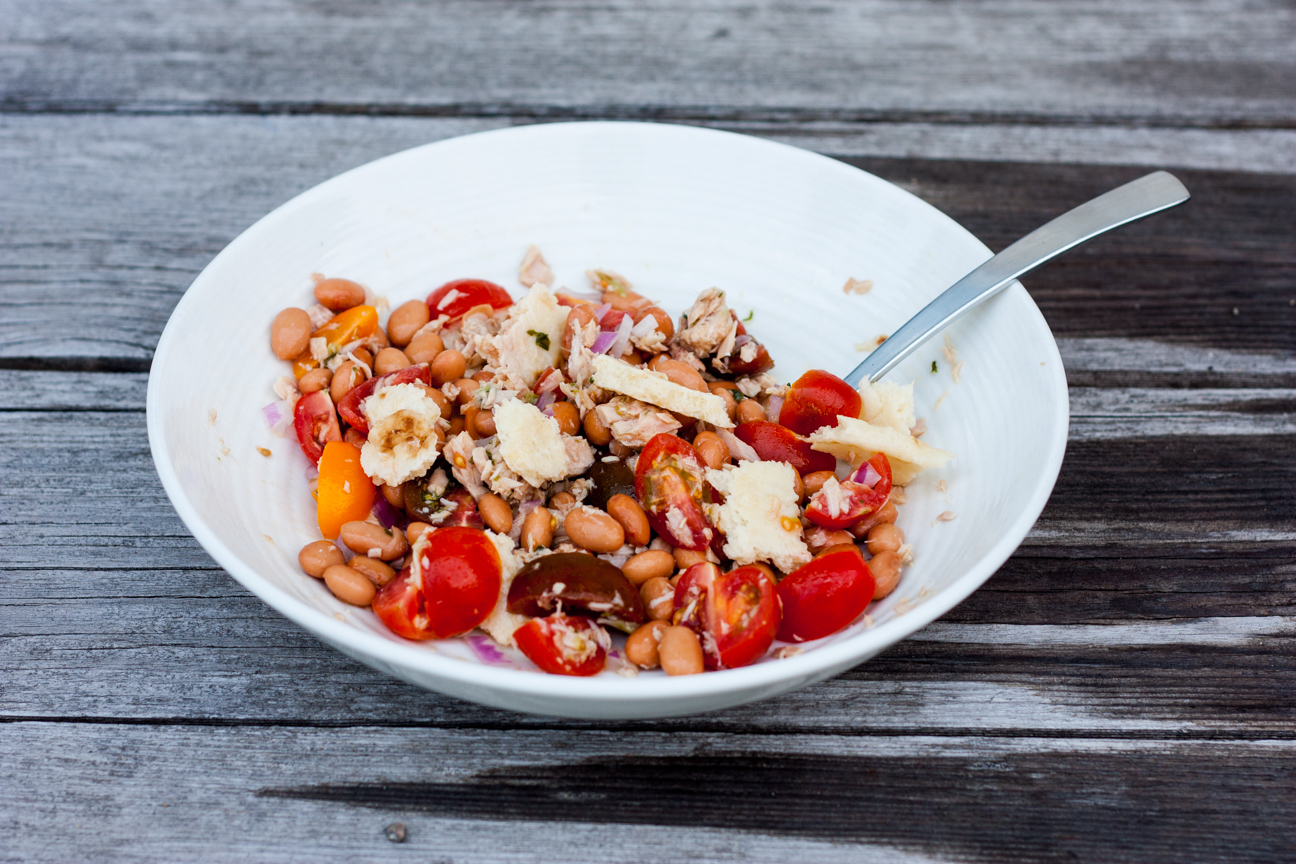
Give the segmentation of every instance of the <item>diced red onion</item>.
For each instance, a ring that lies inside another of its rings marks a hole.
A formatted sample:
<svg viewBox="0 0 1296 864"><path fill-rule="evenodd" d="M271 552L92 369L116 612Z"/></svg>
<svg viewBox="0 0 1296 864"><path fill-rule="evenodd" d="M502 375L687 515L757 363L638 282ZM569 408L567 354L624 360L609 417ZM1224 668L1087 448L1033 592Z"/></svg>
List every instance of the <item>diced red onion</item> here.
<svg viewBox="0 0 1296 864"><path fill-rule="evenodd" d="M651 315L646 315L639 323L634 325L630 334L632 338L641 339L646 337L652 332L657 329L657 321L655 317Z"/></svg>
<svg viewBox="0 0 1296 864"><path fill-rule="evenodd" d="M504 666L513 666L512 662L496 645L489 637L476 634L472 634L464 637L466 643L479 660L489 665Z"/></svg>
<svg viewBox="0 0 1296 864"><path fill-rule="evenodd" d="M580 291L566 288L561 290L558 294L578 299L592 301L597 303L602 301L602 293L597 291Z"/></svg>
<svg viewBox="0 0 1296 864"><path fill-rule="evenodd" d="M272 402L261 409L265 421L268 428L272 430L278 425L283 418L283 415L278 402Z"/></svg>
<svg viewBox="0 0 1296 864"><path fill-rule="evenodd" d="M736 436L731 430L716 427L715 432L727 445L732 456L740 461L761 461L759 456L751 446Z"/></svg>
<svg viewBox="0 0 1296 864"><path fill-rule="evenodd" d="M753 337L747 334L737 335L735 339L734 344L735 349L739 348L743 345L753 341Z"/></svg>
<svg viewBox="0 0 1296 864"><path fill-rule="evenodd" d="M384 529L390 529L401 521L401 514L387 502L386 498L380 493L374 500L372 511Z"/></svg>
<svg viewBox="0 0 1296 864"><path fill-rule="evenodd" d="M610 303L602 303L593 310L594 314L594 321L601 321L606 314L610 311L612 307Z"/></svg>
<svg viewBox="0 0 1296 864"><path fill-rule="evenodd" d="M768 397L768 404L766 408L767 416L776 422L781 412L785 399L783 396L774 394Z"/></svg>
<svg viewBox="0 0 1296 864"><path fill-rule="evenodd" d="M546 413L552 417L552 412L551 407L555 400L555 394L553 390L547 390L539 395L536 405L541 411Z"/></svg>
<svg viewBox="0 0 1296 864"><path fill-rule="evenodd" d="M627 315L622 318L615 334L615 340L608 350L609 355L615 357L621 357L630 348L630 335L634 325L631 316Z"/></svg>
<svg viewBox="0 0 1296 864"><path fill-rule="evenodd" d="M864 485L870 488L874 487L881 479L881 475L870 464L866 462L850 476L850 481Z"/></svg>
<svg viewBox="0 0 1296 864"><path fill-rule="evenodd" d="M591 347L591 351L596 354L606 354L617 340L617 333L604 331L599 334Z"/></svg>

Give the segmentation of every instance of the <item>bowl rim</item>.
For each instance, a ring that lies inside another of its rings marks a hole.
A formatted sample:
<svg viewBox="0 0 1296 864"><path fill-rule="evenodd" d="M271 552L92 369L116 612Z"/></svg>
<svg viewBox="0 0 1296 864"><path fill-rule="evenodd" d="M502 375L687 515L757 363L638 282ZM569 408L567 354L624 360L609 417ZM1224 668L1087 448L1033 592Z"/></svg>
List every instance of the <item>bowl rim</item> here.
<svg viewBox="0 0 1296 864"><path fill-rule="evenodd" d="M691 676L625 678L614 674L582 679L468 662L428 649L426 644L399 641L354 627L288 594L243 561L209 528L184 490L174 466L164 433L160 378L152 372L181 343L176 324L197 295L192 289L225 258L237 255L249 234L276 227L353 175L389 161L469 145L484 138L603 134L660 135L716 139L836 171L854 182L864 179L914 200L948 227L964 233L990 256L990 250L957 221L924 200L875 175L822 154L781 143L730 132L688 125L619 121L584 121L536 124L479 132L416 146L357 166L307 189L267 213L233 239L198 274L177 303L155 349L146 395L146 424L151 454L163 487L182 522L219 565L263 602L306 630L352 656L377 658L387 666L414 670L433 679L445 679L465 686L545 699L616 700L628 703L720 696L758 689L785 690L855 665L916 632L963 601L1001 567L1022 542L1046 505L1058 476L1065 451L1069 422L1066 376L1055 339L1046 344L1051 389L1060 389L1062 410L1048 444L1046 461L1026 505L994 545L948 586L901 615L835 642L773 662ZM1018 281L1007 289L1027 302L1029 313L1052 336L1044 316Z"/></svg>

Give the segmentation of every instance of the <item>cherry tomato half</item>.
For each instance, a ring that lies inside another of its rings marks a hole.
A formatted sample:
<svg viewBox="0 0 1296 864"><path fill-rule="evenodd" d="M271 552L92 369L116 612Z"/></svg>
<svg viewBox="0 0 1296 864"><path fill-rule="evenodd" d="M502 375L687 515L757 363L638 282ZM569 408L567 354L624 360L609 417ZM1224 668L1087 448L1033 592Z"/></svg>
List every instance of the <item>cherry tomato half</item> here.
<svg viewBox="0 0 1296 864"><path fill-rule="evenodd" d="M787 392L778 420L780 424L801 435L808 435L824 426L836 426L839 414L857 419L863 406L859 393L842 379L823 370L810 370L795 381Z"/></svg>
<svg viewBox="0 0 1296 864"><path fill-rule="evenodd" d="M751 664L765 654L774 639L779 626L780 608L775 584L762 569L754 566L740 567L724 575L716 564L704 562L691 566L678 580L674 597L673 623L691 628L701 635L706 668L735 668Z"/></svg>
<svg viewBox="0 0 1296 864"><path fill-rule="evenodd" d="M814 524L825 528L840 529L848 528L884 505L892 489L892 471L888 458L883 453L877 453L849 478L839 483L836 492L830 493L826 487L815 494L805 509L805 517Z"/></svg>
<svg viewBox="0 0 1296 864"><path fill-rule="evenodd" d="M484 531L463 527L438 528L430 534L417 562L419 573L417 579L409 568L380 590L372 603L373 610L382 622L396 634L409 639L422 640L448 638L465 633L482 623L494 608L499 598L502 576L502 563L496 548Z"/></svg>
<svg viewBox="0 0 1296 864"><path fill-rule="evenodd" d="M319 461L319 474L316 492L317 504L317 522L323 537L332 540L338 537L341 526L347 522L367 519L377 494L377 487L362 469L360 449L345 441L330 441L325 443L322 456Z"/></svg>
<svg viewBox="0 0 1296 864"><path fill-rule="evenodd" d="M512 298L502 286L485 280L475 279L461 279L448 282L430 294L426 300L432 320L437 319L441 315L447 315L453 319L463 314L473 307L485 304L497 309L506 308L512 304Z"/></svg>
<svg viewBox="0 0 1296 864"><path fill-rule="evenodd" d="M323 390L299 397L294 409L294 428L301 450L313 464L318 463L323 453L324 445L330 441L341 441L342 437L337 415L330 397L327 391Z"/></svg>
<svg viewBox="0 0 1296 864"><path fill-rule="evenodd" d="M359 305L338 313L313 333L311 338L325 338L329 351L335 351L352 342L373 336L379 326L378 314L374 307L366 305ZM310 370L318 367L319 363L308 348L304 353L294 360L292 369L298 381Z"/></svg>
<svg viewBox="0 0 1296 864"><path fill-rule="evenodd" d="M781 641L801 642L825 637L844 629L862 613L872 599L875 588L874 579L862 557L855 551L843 550L826 554L814 559L785 578L778 584L777 590L782 606L782 620L776 634Z"/></svg>
<svg viewBox="0 0 1296 864"><path fill-rule="evenodd" d="M368 379L350 390L339 402L337 408L342 420L354 428L362 435L368 435L367 419L361 409L361 403L380 387L405 383L420 383L431 386L430 368L428 363L420 363L380 376Z"/></svg>
<svg viewBox="0 0 1296 864"><path fill-rule="evenodd" d="M524 655L547 673L577 676L593 676L604 668L606 657L605 641L609 638L599 625L588 618L557 613L546 618L533 618L514 632L514 642Z"/></svg>
<svg viewBox="0 0 1296 864"><path fill-rule="evenodd" d="M818 471L833 471L836 466L836 459L830 454L813 450L811 444L780 424L769 421L758 421L738 424L735 430L737 437L752 447L763 461L778 461L787 462L802 475Z"/></svg>
<svg viewBox="0 0 1296 864"><path fill-rule="evenodd" d="M737 339L734 352L730 357L725 359L725 365L728 371L736 375L756 375L773 367L774 363L765 346L748 335L741 321L737 325ZM753 355L749 361L742 359L744 346L749 343L755 346L754 355L750 349L745 353Z"/></svg>
<svg viewBox="0 0 1296 864"><path fill-rule="evenodd" d="M715 534L702 511L702 504L709 501L708 485L704 482L704 466L693 445L670 433L659 433L649 440L639 455L635 472L635 492L652 526L659 535L670 540L674 546L692 550L705 549Z"/></svg>

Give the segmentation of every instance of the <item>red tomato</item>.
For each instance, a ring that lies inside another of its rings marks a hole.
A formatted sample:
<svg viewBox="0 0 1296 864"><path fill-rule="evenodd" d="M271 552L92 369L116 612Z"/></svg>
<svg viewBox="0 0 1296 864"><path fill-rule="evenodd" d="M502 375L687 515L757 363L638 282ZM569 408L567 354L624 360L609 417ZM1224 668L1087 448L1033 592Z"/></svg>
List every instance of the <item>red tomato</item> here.
<svg viewBox="0 0 1296 864"><path fill-rule="evenodd" d="M863 404L859 393L842 379L823 370L810 370L797 379L788 391L778 419L778 423L801 435L808 435L824 426L836 426L838 414L858 418Z"/></svg>
<svg viewBox="0 0 1296 864"><path fill-rule="evenodd" d="M381 386L418 382L431 386L430 368L428 363L420 363L380 376L368 379L351 390L339 401L337 408L342 420L363 435L368 435L367 420L361 410L361 402L376 391Z"/></svg>
<svg viewBox="0 0 1296 864"><path fill-rule="evenodd" d="M892 471L886 454L877 453L847 480L839 483L840 493L831 497L824 489L815 494L803 512L807 519L816 525L832 529L848 528L884 505L892 489Z"/></svg>
<svg viewBox="0 0 1296 864"><path fill-rule="evenodd" d="M505 308L512 304L512 298L502 286L485 280L475 279L459 279L447 283L430 294L426 301L433 321L440 315L447 315L452 319L463 314L473 307L485 304L497 309Z"/></svg>
<svg viewBox="0 0 1296 864"><path fill-rule="evenodd" d="M742 322L737 322L737 337L734 354L725 361L726 366L729 371L737 375L754 375L764 372L773 367L774 363L767 350L761 343L753 339L747 334ZM749 361L741 360L741 349L748 340L754 344L756 352L754 357Z"/></svg>
<svg viewBox="0 0 1296 864"><path fill-rule="evenodd" d="M810 443L780 424L769 421L752 421L737 425L735 432L737 437L752 447L763 461L780 461L788 463L801 474L836 469L836 459L830 454L813 450Z"/></svg>
<svg viewBox="0 0 1296 864"><path fill-rule="evenodd" d="M777 590L782 606L782 621L776 634L781 641L800 642L826 637L845 628L861 614L873 598L875 582L866 564L857 552L843 549L814 559L785 578L778 584Z"/></svg>
<svg viewBox="0 0 1296 864"><path fill-rule="evenodd" d="M442 498L443 502L455 501L456 507L440 524L445 527L458 526L479 529L484 529L484 522L481 516L476 503L470 492L462 487L457 487L446 493Z"/></svg>
<svg viewBox="0 0 1296 864"><path fill-rule="evenodd" d="M687 441L668 433L659 433L650 440L640 453L635 470L635 492L656 532L675 546L692 550L702 550L712 541L715 531L708 523L701 507L709 498L708 488L704 480L704 466L695 449Z"/></svg>
<svg viewBox="0 0 1296 864"><path fill-rule="evenodd" d="M327 391L318 391L301 397L294 406L294 427L301 449L311 462L317 464L323 453L324 444L330 441L341 441L342 437L336 412Z"/></svg>
<svg viewBox="0 0 1296 864"><path fill-rule="evenodd" d="M545 618L533 618L513 633L515 643L525 656L547 673L576 676L591 676L601 671L605 666L607 634L591 619L579 616L568 616L560 612Z"/></svg>
<svg viewBox="0 0 1296 864"><path fill-rule="evenodd" d="M418 579L408 568L379 591L372 603L373 610L382 622L397 635L416 640L447 638L463 634L477 626L492 612L499 598L502 576L502 563L495 546L483 531L464 527L447 527L432 532L418 560Z"/></svg>
<svg viewBox="0 0 1296 864"><path fill-rule="evenodd" d="M751 664L768 650L779 626L780 608L775 584L763 570L755 566L739 567L725 575L714 563L699 563L689 568L677 581L674 604L673 624L691 627L702 637L707 668L735 668Z"/></svg>
<svg viewBox="0 0 1296 864"><path fill-rule="evenodd" d="M717 564L706 562L693 565L681 575L676 583L673 604L673 624L687 626L699 632L705 629L705 599L709 588L722 573Z"/></svg>

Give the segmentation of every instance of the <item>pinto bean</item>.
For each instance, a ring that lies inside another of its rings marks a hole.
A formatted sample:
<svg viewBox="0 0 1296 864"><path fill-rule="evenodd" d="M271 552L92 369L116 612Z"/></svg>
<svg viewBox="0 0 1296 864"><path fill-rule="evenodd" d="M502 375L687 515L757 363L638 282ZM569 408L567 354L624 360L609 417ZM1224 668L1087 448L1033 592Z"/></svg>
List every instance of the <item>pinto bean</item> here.
<svg viewBox="0 0 1296 864"><path fill-rule="evenodd" d="M653 577L664 578L670 577L675 568L675 561L671 553L663 550L646 550L628 559L622 567L623 573L637 588Z"/></svg>
<svg viewBox="0 0 1296 864"><path fill-rule="evenodd" d="M396 559L409 551L409 545L404 534L367 521L354 521L345 523L341 527L339 537L345 545L357 554L366 555L388 561Z"/></svg>
<svg viewBox="0 0 1296 864"><path fill-rule="evenodd" d="M640 595L649 618L653 620L669 620L673 612L674 587L667 579L660 577L652 577L639 586Z"/></svg>
<svg viewBox="0 0 1296 864"><path fill-rule="evenodd" d="M330 591L339 599L349 604L362 607L367 606L371 603L376 593L375 585L368 577L351 567L339 564L331 566L324 571L323 578Z"/></svg>
<svg viewBox="0 0 1296 864"><path fill-rule="evenodd" d="M904 532L893 524L883 523L876 526L869 531L867 537L867 546L870 554L876 555L886 552L896 553L904 543Z"/></svg>
<svg viewBox="0 0 1296 864"><path fill-rule="evenodd" d="M404 348L404 352L412 363L432 362L444 349L444 344L440 334L433 332L427 332L413 338Z"/></svg>
<svg viewBox="0 0 1296 864"><path fill-rule="evenodd" d="M365 370L349 359L340 363L334 372L330 385L330 395L335 405L353 389L366 380Z"/></svg>
<svg viewBox="0 0 1296 864"><path fill-rule="evenodd" d="M320 391L330 387L333 374L331 370L321 367L307 371L298 382L298 388L303 394L307 394Z"/></svg>
<svg viewBox="0 0 1296 864"><path fill-rule="evenodd" d="M621 493L610 498L606 508L609 515L619 523L624 531L625 541L634 546L646 546L651 538L651 528L644 510L633 497Z"/></svg>
<svg viewBox="0 0 1296 864"><path fill-rule="evenodd" d="M492 493L487 493L477 500L478 509L487 527L499 534L508 534L511 530L513 522L513 516L510 506L499 496Z"/></svg>
<svg viewBox="0 0 1296 864"><path fill-rule="evenodd" d="M620 548L625 542L625 531L621 524L609 514L589 506L583 506L569 512L563 521L567 535L577 546L595 553L611 553Z"/></svg>
<svg viewBox="0 0 1296 864"><path fill-rule="evenodd" d="M344 311L364 303L366 294L364 287L353 281L340 278L328 278L315 285L314 295L317 302L335 313Z"/></svg>
<svg viewBox="0 0 1296 864"><path fill-rule="evenodd" d="M585 436L591 444L602 447L608 445L612 439L611 429L598 417L597 411L591 410L585 414L583 425Z"/></svg>
<svg viewBox="0 0 1296 864"><path fill-rule="evenodd" d="M729 463L731 456L728 446L715 432L706 431L698 434L693 441L693 445L704 462L711 468L718 470Z"/></svg>
<svg viewBox="0 0 1296 864"><path fill-rule="evenodd" d="M537 506L528 513L524 519L519 540L520 548L529 552L541 547L546 548L552 546L553 536L553 518L551 513L547 508Z"/></svg>
<svg viewBox="0 0 1296 864"><path fill-rule="evenodd" d="M307 350L313 329L310 317L303 309L291 307L283 310L276 315L271 324L271 349L280 360L292 360Z"/></svg>
<svg viewBox="0 0 1296 864"><path fill-rule="evenodd" d="M658 355L650 364L650 368L665 375L671 381L682 386L705 393L709 391L708 385L698 371L682 362L668 358L664 355Z"/></svg>
<svg viewBox="0 0 1296 864"><path fill-rule="evenodd" d="M733 395L734 385L723 382L714 382L709 385L709 390L712 394L720 397L725 402L725 409L731 421L736 420L737 402Z"/></svg>
<svg viewBox="0 0 1296 864"><path fill-rule="evenodd" d="M868 563L868 567L875 580L874 600L879 600L884 598L894 591L898 584L900 577L900 564L897 554L890 552L883 552L874 556Z"/></svg>
<svg viewBox="0 0 1296 864"><path fill-rule="evenodd" d="M439 387L463 377L466 370L466 360L463 354L455 349L440 351L430 363L430 371L434 384Z"/></svg>
<svg viewBox="0 0 1296 864"><path fill-rule="evenodd" d="M767 419L766 411L759 402L751 398L747 398L737 404L736 415L736 419L738 423L743 423L757 421L763 421Z"/></svg>
<svg viewBox="0 0 1296 864"><path fill-rule="evenodd" d="M401 305L390 313L387 330L391 344L400 348L406 347L419 329L430 322L430 312L425 302L421 300L411 300Z"/></svg>
<svg viewBox="0 0 1296 864"><path fill-rule="evenodd" d="M320 540L308 544L301 549L298 556L299 564L304 572L315 578L322 578L325 570L331 566L345 563L345 558L341 550L332 542L325 540Z"/></svg>
<svg viewBox="0 0 1296 864"><path fill-rule="evenodd" d="M627 660L644 669L654 669L660 665L658 645L664 631L669 625L663 621L653 621L639 627L627 638L624 652Z"/></svg>
<svg viewBox="0 0 1296 864"><path fill-rule="evenodd" d="M578 410L575 405L567 401L563 401L552 404L553 416L559 426L560 431L564 434L574 436L579 434L581 430L581 419Z"/></svg>
<svg viewBox="0 0 1296 864"><path fill-rule="evenodd" d="M702 673L704 670L703 652L699 637L692 629L682 626L670 626L663 631L658 647L659 661L663 670L670 676Z"/></svg>
<svg viewBox="0 0 1296 864"><path fill-rule="evenodd" d="M355 555L348 565L365 576L378 587L384 586L395 578L396 572L393 568L381 560L363 555Z"/></svg>
<svg viewBox="0 0 1296 864"><path fill-rule="evenodd" d="M380 351L374 360L373 368L376 375L382 375L397 371L413 364L401 349L389 347Z"/></svg>

